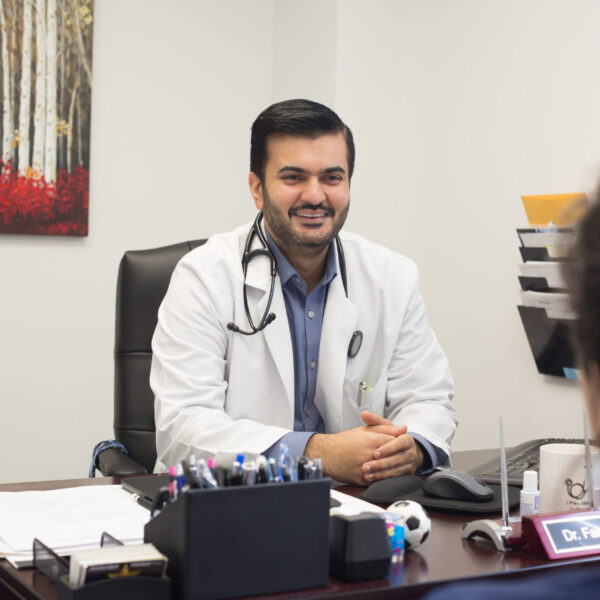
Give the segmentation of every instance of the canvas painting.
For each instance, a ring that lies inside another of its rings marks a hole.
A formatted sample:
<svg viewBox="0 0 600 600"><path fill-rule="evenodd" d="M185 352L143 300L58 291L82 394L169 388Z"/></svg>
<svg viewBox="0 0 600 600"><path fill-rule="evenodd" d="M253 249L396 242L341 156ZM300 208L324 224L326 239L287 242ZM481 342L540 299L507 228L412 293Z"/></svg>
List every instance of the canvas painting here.
<svg viewBox="0 0 600 600"><path fill-rule="evenodd" d="M92 61L93 0L0 0L1 92L0 233L86 236L88 231L90 134Z"/></svg>

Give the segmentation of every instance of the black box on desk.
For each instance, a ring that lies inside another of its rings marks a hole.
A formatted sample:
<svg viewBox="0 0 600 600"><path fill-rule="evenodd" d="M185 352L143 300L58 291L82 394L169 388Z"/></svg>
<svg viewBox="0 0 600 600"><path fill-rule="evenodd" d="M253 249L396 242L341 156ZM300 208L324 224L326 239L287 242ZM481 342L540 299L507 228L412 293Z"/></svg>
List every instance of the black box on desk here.
<svg viewBox="0 0 600 600"><path fill-rule="evenodd" d="M169 558L168 573L172 580L177 597L183 600L222 598L290 590L327 585L329 566L329 478L321 480L193 490L183 493L176 502L166 505L161 513L145 526L144 541L151 542Z"/></svg>

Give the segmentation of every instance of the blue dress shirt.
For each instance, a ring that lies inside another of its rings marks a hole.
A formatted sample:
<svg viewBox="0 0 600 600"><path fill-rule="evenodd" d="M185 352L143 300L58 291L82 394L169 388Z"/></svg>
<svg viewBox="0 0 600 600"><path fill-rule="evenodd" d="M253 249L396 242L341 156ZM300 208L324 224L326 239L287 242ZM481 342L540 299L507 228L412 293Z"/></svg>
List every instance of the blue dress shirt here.
<svg viewBox="0 0 600 600"><path fill-rule="evenodd" d="M327 255L323 276L315 288L307 296L306 284L281 251L265 228L267 242L276 260L278 274L281 282L293 349L294 367L294 431L286 434L262 454L268 458L279 459L279 443L286 443L293 457L303 455L309 439L315 433L323 433L325 429L323 420L314 402L322 324L329 283L338 275L337 269L338 259L335 244L331 244ZM419 473L427 473L447 459L447 454L418 434L411 434L414 439L419 442L423 449L424 461Z"/></svg>

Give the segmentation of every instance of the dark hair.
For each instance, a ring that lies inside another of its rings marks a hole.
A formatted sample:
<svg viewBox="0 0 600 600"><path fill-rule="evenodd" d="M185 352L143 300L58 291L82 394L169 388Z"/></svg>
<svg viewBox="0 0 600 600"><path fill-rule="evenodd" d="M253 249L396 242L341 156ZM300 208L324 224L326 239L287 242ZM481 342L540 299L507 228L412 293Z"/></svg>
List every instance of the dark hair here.
<svg viewBox="0 0 600 600"><path fill-rule="evenodd" d="M264 181L266 158L266 143L269 135L293 135L312 139L328 134L343 133L346 141L349 178L353 175L355 157L355 149L352 133L335 112L323 105L309 100L301 99L294 99L276 103L270 106L259 115L252 125L251 138L250 170L258 176L260 180Z"/></svg>
<svg viewBox="0 0 600 600"><path fill-rule="evenodd" d="M571 261L565 263L565 275L570 288L572 305L578 317L574 325L574 343L579 352L581 366L587 371L594 362L600 367L600 201L596 200L591 206L577 228L576 240L570 254Z"/></svg>

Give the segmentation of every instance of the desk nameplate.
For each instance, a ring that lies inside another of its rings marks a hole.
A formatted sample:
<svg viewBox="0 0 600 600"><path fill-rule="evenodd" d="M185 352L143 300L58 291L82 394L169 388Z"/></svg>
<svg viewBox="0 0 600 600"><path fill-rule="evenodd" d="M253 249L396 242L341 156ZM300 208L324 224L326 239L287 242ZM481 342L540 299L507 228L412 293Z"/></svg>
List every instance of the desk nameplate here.
<svg viewBox="0 0 600 600"><path fill-rule="evenodd" d="M522 520L522 535L521 542L523 550L552 560L573 557L582 557L600 554L600 511L590 511L574 512L524 516Z"/></svg>

